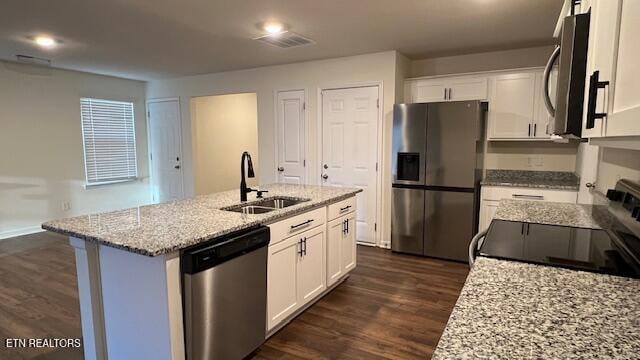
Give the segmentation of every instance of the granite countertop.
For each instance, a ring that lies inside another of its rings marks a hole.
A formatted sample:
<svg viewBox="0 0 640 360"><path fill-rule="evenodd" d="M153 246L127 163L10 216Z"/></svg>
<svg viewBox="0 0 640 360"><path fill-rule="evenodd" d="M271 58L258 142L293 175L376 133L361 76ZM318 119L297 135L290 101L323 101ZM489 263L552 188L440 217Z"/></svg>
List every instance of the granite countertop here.
<svg viewBox="0 0 640 360"><path fill-rule="evenodd" d="M549 189L570 190L577 191L579 188L579 179L573 172L539 171L503 170L488 169L486 173L485 177L481 184L487 186L498 186L521 187L540 188Z"/></svg>
<svg viewBox="0 0 640 360"><path fill-rule="evenodd" d="M478 257L470 273L432 359L627 359L638 358L640 351L640 280L523 263Z"/></svg>
<svg viewBox="0 0 640 360"><path fill-rule="evenodd" d="M589 205L540 201L503 199L499 202L498 207L493 219L555 225L600 229L609 227L613 218L607 210L607 207L602 205Z"/></svg>
<svg viewBox="0 0 640 360"><path fill-rule="evenodd" d="M158 256L182 249L235 231L261 224L265 224L321 206L342 200L361 192L361 189L323 186L279 184L260 186L260 190L268 190L264 197L282 196L309 199L299 204L263 214L245 214L221 210L224 207L239 204L239 190L235 190L199 196L194 198L155 205L143 206L124 210L51 221L43 224L42 228L54 232L149 256ZM249 202L256 200L254 192L248 194Z"/></svg>

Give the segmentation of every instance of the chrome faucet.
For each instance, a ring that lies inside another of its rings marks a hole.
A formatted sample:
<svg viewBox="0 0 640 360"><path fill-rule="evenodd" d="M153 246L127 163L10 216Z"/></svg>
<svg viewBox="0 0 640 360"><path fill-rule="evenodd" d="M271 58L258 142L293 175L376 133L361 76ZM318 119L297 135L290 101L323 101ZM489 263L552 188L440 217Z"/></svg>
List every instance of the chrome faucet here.
<svg viewBox="0 0 640 360"><path fill-rule="evenodd" d="M245 175L245 168L244 166L246 157L247 161L248 170L247 176L254 179L255 175L250 154L246 151L242 153L241 162L241 173L240 194L240 198L241 202L247 201L247 193L254 191L254 189L248 188L246 184Z"/></svg>

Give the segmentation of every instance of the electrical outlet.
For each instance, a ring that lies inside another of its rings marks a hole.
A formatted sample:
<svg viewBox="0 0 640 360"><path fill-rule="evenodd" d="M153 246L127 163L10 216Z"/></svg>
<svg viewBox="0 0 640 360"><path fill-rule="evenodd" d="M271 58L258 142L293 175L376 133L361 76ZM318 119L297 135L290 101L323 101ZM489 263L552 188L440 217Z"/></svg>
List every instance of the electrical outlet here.
<svg viewBox="0 0 640 360"><path fill-rule="evenodd" d="M62 204L62 210L66 212L71 210L71 202L69 201L63 201Z"/></svg>

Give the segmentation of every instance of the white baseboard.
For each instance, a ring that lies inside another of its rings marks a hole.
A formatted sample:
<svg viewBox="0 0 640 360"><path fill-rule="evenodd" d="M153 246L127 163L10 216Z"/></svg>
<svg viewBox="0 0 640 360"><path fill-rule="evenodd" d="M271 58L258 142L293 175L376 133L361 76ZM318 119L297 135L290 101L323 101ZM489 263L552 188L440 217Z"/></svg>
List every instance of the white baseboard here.
<svg viewBox="0 0 640 360"><path fill-rule="evenodd" d="M11 238L19 236L31 234L45 231L39 226L31 226L33 227L28 227L17 229L1 232L0 233L0 240Z"/></svg>
<svg viewBox="0 0 640 360"><path fill-rule="evenodd" d="M374 243L362 242L357 241L356 244L359 245L367 246L372 247L376 247L378 246Z"/></svg>

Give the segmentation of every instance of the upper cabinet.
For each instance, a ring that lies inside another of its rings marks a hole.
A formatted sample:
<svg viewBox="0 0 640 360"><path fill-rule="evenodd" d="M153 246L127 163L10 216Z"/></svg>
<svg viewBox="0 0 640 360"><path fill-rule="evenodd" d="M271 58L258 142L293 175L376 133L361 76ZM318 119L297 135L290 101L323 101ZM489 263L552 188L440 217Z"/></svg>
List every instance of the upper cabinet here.
<svg viewBox="0 0 640 360"><path fill-rule="evenodd" d="M409 79L405 81L405 101L410 103L479 100L488 101L488 139L497 141L510 140L523 141L550 140L550 125L553 119L546 110L543 99L543 70L538 68L520 70L493 72L464 76ZM551 74L550 79L551 99L555 98L556 69Z"/></svg>
<svg viewBox="0 0 640 360"><path fill-rule="evenodd" d="M441 77L443 78L419 79L410 79L405 82L405 102L412 103L438 102L453 101L478 100L487 100L487 79L484 77Z"/></svg>
<svg viewBox="0 0 640 360"><path fill-rule="evenodd" d="M620 137L640 136L640 68L637 64L640 53L640 43L635 37L640 31L640 0L592 0L586 2L583 11L591 11L591 18L587 67L587 77L585 93L585 103L583 125L583 136L593 139L616 140Z"/></svg>

